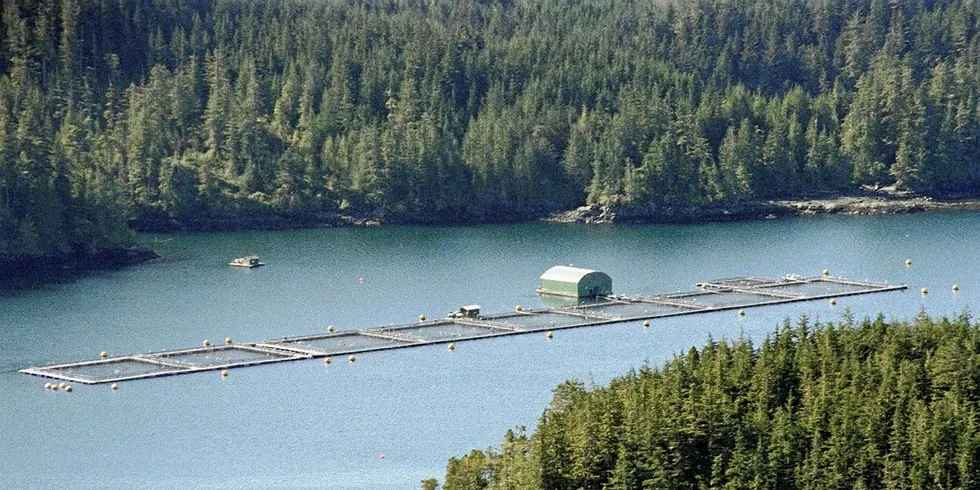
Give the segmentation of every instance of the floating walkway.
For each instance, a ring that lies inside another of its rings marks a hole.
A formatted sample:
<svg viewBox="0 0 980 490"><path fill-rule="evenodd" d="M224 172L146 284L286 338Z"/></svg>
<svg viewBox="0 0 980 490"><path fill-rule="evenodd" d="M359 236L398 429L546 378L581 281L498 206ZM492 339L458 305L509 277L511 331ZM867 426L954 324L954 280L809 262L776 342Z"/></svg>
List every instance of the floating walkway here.
<svg viewBox="0 0 980 490"><path fill-rule="evenodd" d="M716 280L698 284L700 290L648 296L616 295L600 296L596 302L575 306L542 308L483 316L450 318L413 323L285 338L252 343L237 343L105 358L21 369L22 373L84 384L100 384L242 367L270 363L358 354L368 352L572 328L586 327L778 304L908 289L907 286L829 277L803 277L791 275L778 279L746 277Z"/></svg>

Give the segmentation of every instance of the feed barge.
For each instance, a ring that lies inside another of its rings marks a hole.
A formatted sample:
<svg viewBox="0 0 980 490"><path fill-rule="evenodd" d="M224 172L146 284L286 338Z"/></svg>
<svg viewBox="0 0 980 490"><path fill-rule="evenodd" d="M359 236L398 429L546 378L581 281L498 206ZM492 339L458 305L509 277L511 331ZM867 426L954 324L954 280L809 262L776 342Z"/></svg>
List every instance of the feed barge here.
<svg viewBox="0 0 980 490"><path fill-rule="evenodd" d="M542 275L538 293L589 300L574 305L525 309L518 306L511 312L482 315L478 305L467 305L443 318L428 320L423 316L415 323L336 331L331 326L323 333L254 342L235 343L229 337L224 344L214 345L207 340L199 347L110 357L105 351L98 359L25 368L22 373L82 384L105 384L167 376L219 370L226 376L228 369L271 363L319 358L329 363L333 357L346 356L353 363L355 354L435 344L449 344L450 350L459 342L503 336L548 332L549 339L554 330L591 327L640 321L646 326L654 319L736 309L740 315L748 308L804 301L831 300L845 296L904 290L908 286L833 277L826 273L816 277L789 275L778 278L742 277L715 280L698 283L698 290L652 295L626 295L613 293L609 276L601 272L557 265Z"/></svg>

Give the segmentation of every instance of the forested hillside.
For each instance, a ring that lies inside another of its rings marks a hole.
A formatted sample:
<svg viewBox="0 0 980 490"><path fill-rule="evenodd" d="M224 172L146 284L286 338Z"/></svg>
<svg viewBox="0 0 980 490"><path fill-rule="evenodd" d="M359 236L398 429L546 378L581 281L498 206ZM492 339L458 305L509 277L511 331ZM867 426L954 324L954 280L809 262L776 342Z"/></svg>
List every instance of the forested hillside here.
<svg viewBox="0 0 980 490"><path fill-rule="evenodd" d="M590 203L638 206L708 205L888 183L926 193L976 193L980 186L980 3L974 0L686 0L682 1L580 0L124 0L3 0L0 44L0 253L33 253L110 245L128 241L127 220L176 219L187 223L279 215L300 221L340 213L421 221L468 221L520 219Z"/></svg>
<svg viewBox="0 0 980 490"><path fill-rule="evenodd" d="M544 412L534 435L509 432L499 450L477 451L449 462L443 490L545 489L773 489L980 489L980 362L980 328L963 315L951 321L920 317L913 323L873 321L835 325L786 325L756 348L747 340L710 342L657 368L644 367L603 387L586 388L579 382L566 382L555 389L553 402Z"/></svg>

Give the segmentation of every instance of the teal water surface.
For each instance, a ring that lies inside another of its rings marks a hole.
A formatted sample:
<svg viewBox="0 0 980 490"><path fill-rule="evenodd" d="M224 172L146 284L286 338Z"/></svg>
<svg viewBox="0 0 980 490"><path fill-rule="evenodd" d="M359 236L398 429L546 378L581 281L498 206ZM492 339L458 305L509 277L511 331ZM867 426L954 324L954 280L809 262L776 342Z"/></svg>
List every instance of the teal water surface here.
<svg viewBox="0 0 980 490"><path fill-rule="evenodd" d="M567 378L602 384L646 363L657 364L710 338L763 338L788 317L840 321L845 314L910 319L920 312L953 316L980 304L980 213L938 212L896 216L815 218L680 226L588 226L537 224L469 227L397 227L143 236L163 258L128 269L95 273L66 283L0 293L0 488L251 488L415 489L422 478L443 476L448 458L499 443L505 431L521 424L533 428L556 385ZM347 329L413 321L420 313L435 318L463 304L478 303L489 313L543 305L534 292L538 276L553 264L573 264L609 272L617 293L649 293L689 290L700 280L745 275L778 276L788 273L817 275L826 267L836 276L910 284L910 291L841 298L834 307L824 301L749 309L745 318L725 312L658 320L647 330L637 323L561 331L551 341L538 334L459 343L451 353L444 345L360 355L356 363L311 360L232 370L227 379L214 372L124 383L117 392L103 386L76 386L72 393L45 391L44 379L16 373L19 368L47 363L96 358L101 350L121 354L199 345L203 339L250 341L326 331L328 324ZM258 253L269 266L249 271L225 266L232 257Z"/></svg>

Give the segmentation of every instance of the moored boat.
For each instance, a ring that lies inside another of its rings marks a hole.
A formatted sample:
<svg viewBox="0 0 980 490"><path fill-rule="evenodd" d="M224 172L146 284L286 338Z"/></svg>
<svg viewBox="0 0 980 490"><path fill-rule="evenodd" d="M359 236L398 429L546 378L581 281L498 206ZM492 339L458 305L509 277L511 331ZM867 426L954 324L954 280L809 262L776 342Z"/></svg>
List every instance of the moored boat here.
<svg viewBox="0 0 980 490"><path fill-rule="evenodd" d="M237 258L228 264L229 266L251 268L257 267L265 265L264 263L260 262L258 255L251 255L245 257Z"/></svg>

